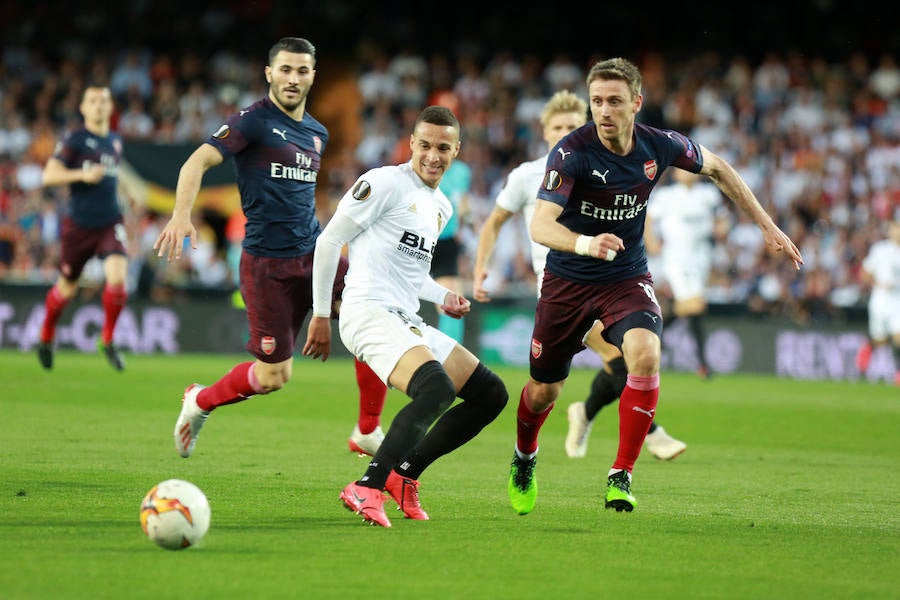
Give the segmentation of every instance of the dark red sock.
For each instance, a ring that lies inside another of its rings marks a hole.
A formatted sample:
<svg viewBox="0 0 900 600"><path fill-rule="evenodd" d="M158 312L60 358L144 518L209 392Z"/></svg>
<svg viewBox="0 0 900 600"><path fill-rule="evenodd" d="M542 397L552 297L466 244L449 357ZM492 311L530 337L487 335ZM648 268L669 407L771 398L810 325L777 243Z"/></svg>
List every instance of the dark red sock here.
<svg viewBox="0 0 900 600"><path fill-rule="evenodd" d="M45 315L40 334L41 343L51 343L55 337L55 332L57 323L65 307L68 303L68 299L63 297L56 285L53 285L47 293L45 299Z"/></svg>
<svg viewBox="0 0 900 600"><path fill-rule="evenodd" d="M613 469L623 469L632 472L635 463L639 455L646 436L654 417L659 395L659 374L651 376L640 376L628 375L626 385L620 397L619 404L619 447Z"/></svg>
<svg viewBox="0 0 900 600"><path fill-rule="evenodd" d="M551 404L549 408L542 413L538 414L533 413L526 403L528 386L527 388L527 383L520 395L520 399L517 411L517 448L524 454L532 454L538 450L538 435L541 428L547 417L555 404Z"/></svg>
<svg viewBox="0 0 900 600"><path fill-rule="evenodd" d="M359 411L358 426L361 433L366 434L370 433L380 425L380 418L387 395L387 387L367 364L355 359L355 371L359 392Z"/></svg>
<svg viewBox="0 0 900 600"><path fill-rule="evenodd" d="M106 284L102 296L102 304L104 311L104 322L101 333L101 337L104 344L108 345L112 342L114 329L119 316L126 303L127 298L127 294L124 284L112 285Z"/></svg>
<svg viewBox="0 0 900 600"><path fill-rule="evenodd" d="M234 366L230 371L214 384L200 391L197 396L197 404L203 410L211 410L223 405L240 402L256 394L263 393L253 372L254 362L245 362Z"/></svg>

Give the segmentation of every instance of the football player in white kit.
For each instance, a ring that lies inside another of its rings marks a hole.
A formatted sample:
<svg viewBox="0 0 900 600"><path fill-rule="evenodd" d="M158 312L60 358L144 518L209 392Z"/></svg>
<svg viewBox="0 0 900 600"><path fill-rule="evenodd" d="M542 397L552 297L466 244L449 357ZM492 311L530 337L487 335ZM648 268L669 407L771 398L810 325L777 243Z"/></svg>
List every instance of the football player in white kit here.
<svg viewBox="0 0 900 600"><path fill-rule="evenodd" d="M900 215L888 225L888 237L873 244L862 263L863 279L872 287L868 303L868 317L869 339L860 349L857 355L857 366L862 374L867 372L874 347L882 346L889 343L892 347L895 366L895 384L900 386Z"/></svg>
<svg viewBox="0 0 900 600"><path fill-rule="evenodd" d="M333 217L317 240L313 270L313 313L303 354L326 360L330 352L331 332L329 317L331 289L343 245L349 244L349 269L346 277L339 322L340 339L355 357L368 364L383 381L407 394L412 400L397 414L364 475L344 488L340 496L345 506L373 524L391 527L383 507L385 489L408 519L428 520L418 500L419 476L434 461L470 440L501 413L509 397L503 381L450 336L425 323L418 314L421 299L439 305L445 313L459 318L470 311L470 302L459 294L436 283L429 274L435 242L452 215L452 205L437 185L460 149L460 124L450 109L433 105L421 111L409 140L413 158L406 164L376 168L362 175L341 200ZM463 401L451 407L458 396Z"/></svg>
<svg viewBox="0 0 900 600"><path fill-rule="evenodd" d="M717 214L724 207L721 192L712 184L685 170L674 169L672 184L657 188L649 201L644 241L649 254L660 256L662 275L656 283L657 287L667 281L674 299L673 310L674 316L687 321L689 331L695 342L699 364L697 371L704 379L710 375L705 355L705 335L703 317L707 311L706 290L712 263L713 237Z"/></svg>
<svg viewBox="0 0 900 600"><path fill-rule="evenodd" d="M490 294L485 284L488 277L488 267L502 226L517 212L522 212L527 228L534 212L536 193L544 177L547 158L546 153L537 159L520 164L509 173L505 185L496 198L496 205L485 222L480 232L473 273L473 296L479 302L490 302ZM566 453L571 458L585 458L593 421L601 409L618 399L626 383L627 369L619 349L603 340L596 330L585 341L603 359L603 366L594 377L587 400L570 404L567 411L569 427L565 442ZM587 122L588 106L586 101L566 89L555 93L545 105L540 117L544 140L551 150L563 137ZM688 445L672 437L654 420L645 439L645 447L659 460L672 460L684 452ZM532 265L537 281L537 293L539 297L548 248L532 241L531 246Z"/></svg>

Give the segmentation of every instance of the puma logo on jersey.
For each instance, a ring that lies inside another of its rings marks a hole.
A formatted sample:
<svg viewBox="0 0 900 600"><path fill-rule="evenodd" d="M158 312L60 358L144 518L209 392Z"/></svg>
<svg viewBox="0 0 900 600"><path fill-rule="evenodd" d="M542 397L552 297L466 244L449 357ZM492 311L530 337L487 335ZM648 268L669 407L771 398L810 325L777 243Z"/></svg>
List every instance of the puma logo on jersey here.
<svg viewBox="0 0 900 600"><path fill-rule="evenodd" d="M561 155L561 156L564 161L566 157L571 154L571 152L567 152L562 149L564 148L558 148L557 150Z"/></svg>
<svg viewBox="0 0 900 600"><path fill-rule="evenodd" d="M251 111L247 110L241 109L239 112L239 116L243 116L249 112Z"/></svg>
<svg viewBox="0 0 900 600"><path fill-rule="evenodd" d="M651 418L652 420L653 418L653 414L655 411L655 409L650 409L649 411L639 407L633 405L632 410L635 411L645 414Z"/></svg>
<svg viewBox="0 0 900 600"><path fill-rule="evenodd" d="M278 130L277 128L272 128L272 133L279 135L285 142L286 140L286 129L284 130Z"/></svg>
<svg viewBox="0 0 900 600"><path fill-rule="evenodd" d="M607 182L606 177L607 176L609 172L608 168L604 173L601 174L598 170L594 169L591 174L603 180L604 184L608 183Z"/></svg>

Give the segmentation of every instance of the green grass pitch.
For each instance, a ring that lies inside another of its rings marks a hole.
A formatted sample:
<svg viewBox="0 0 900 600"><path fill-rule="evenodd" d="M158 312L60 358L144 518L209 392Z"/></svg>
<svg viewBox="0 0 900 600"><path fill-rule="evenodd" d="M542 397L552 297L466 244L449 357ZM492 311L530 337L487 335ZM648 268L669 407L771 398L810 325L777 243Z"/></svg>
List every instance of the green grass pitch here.
<svg viewBox="0 0 900 600"><path fill-rule="evenodd" d="M535 512L518 517L507 504L506 485L515 429L515 408L527 371L498 367L512 397L504 413L469 444L434 464L422 477L421 499L431 521L408 521L388 503L393 529L367 527L337 500L342 486L363 474L367 462L348 451L345 442L356 420L357 395L351 362L296 360L293 380L280 392L221 409L211 416L191 459L181 459L173 450L172 431L183 389L190 382L212 383L244 355L130 356L125 373L113 372L100 356L60 352L53 372L43 372L33 354L0 351L0 598L216 598L558 599L569 598L899 598L900 590L900 389L890 385L794 381L762 376L721 376L705 382L688 373L663 373L658 418L670 433L688 442L688 450L674 462L659 462L644 452L635 469L633 490L640 504L632 514L603 510L601 494L616 447L616 404L599 413L585 460L568 460L563 449L567 404L583 398L593 373L576 369L543 430L537 472L540 492ZM162 550L144 537L137 518L140 501L152 484L173 477L191 480L207 493L213 513L210 531L198 547L176 552ZM389 392L384 425L407 400L399 391Z"/></svg>

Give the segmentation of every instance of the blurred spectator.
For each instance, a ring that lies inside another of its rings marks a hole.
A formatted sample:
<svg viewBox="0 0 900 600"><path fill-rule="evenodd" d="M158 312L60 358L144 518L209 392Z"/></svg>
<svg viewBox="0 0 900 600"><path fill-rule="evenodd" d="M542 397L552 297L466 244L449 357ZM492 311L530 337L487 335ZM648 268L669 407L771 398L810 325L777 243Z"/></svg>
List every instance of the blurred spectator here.
<svg viewBox="0 0 900 600"><path fill-rule="evenodd" d="M150 75L150 65L146 53L136 48L131 48L124 51L112 72L110 82L110 89L116 99L120 100L132 94L136 94L145 101L149 101L154 90L153 81Z"/></svg>
<svg viewBox="0 0 900 600"><path fill-rule="evenodd" d="M837 61L812 53L770 51L759 56L708 52L682 58L659 50L639 55L648 90L639 119L655 126L683 129L701 143L729 159L760 200L802 248L809 267L796 273L771 264L755 228L730 208L730 228L716 232L708 301L749 302L754 310L810 321L832 317L834 307L861 307L860 264L880 225L900 208L900 70L894 53L856 51ZM135 45L93 49L76 38L60 41L60 57L38 52L13 35L3 46L0 67L0 272L10 279L41 280L54 258L52 213L61 211L67 198L40 188L38 174L55 137L79 124L78 104L85 80L109 80L121 104L114 126L125 136L168 144L201 142L221 125L223 111L247 105L264 94L265 82L252 55L233 45L170 47L154 52ZM540 152L541 136L536 109L555 88L566 87L583 95L585 57L549 50L544 56L499 49L487 54L484 44L459 42L453 49L425 55L407 48L394 52L376 43L362 42L356 62L319 68L320 89L311 98L336 138L329 140L330 165L325 169L321 213L325 219L337 193L367 168L409 160L408 136L403 134L426 102L454 107L461 121L463 150L472 169L471 219L478 223L481 199L488 198L512 166ZM234 285L224 257L228 244L219 231L201 269L135 266L134 282L162 298L173 286ZM495 265L506 275L508 294L532 289L515 281L528 275L528 243L513 228L502 251L508 263ZM221 10L197 10L197 23L206 36L219 40L234 28L234 19ZM464 266L474 250L471 223L460 223ZM138 213L132 226L153 238L155 217ZM335 77L331 92L329 75L352 72L349 92L346 77ZM130 251L139 256L146 250L137 244Z"/></svg>
<svg viewBox="0 0 900 600"><path fill-rule="evenodd" d="M124 139L129 140L146 141L153 137L156 127L154 120L145 109L145 103L142 97L135 93L130 93L126 101L126 110L119 115L118 129Z"/></svg>

